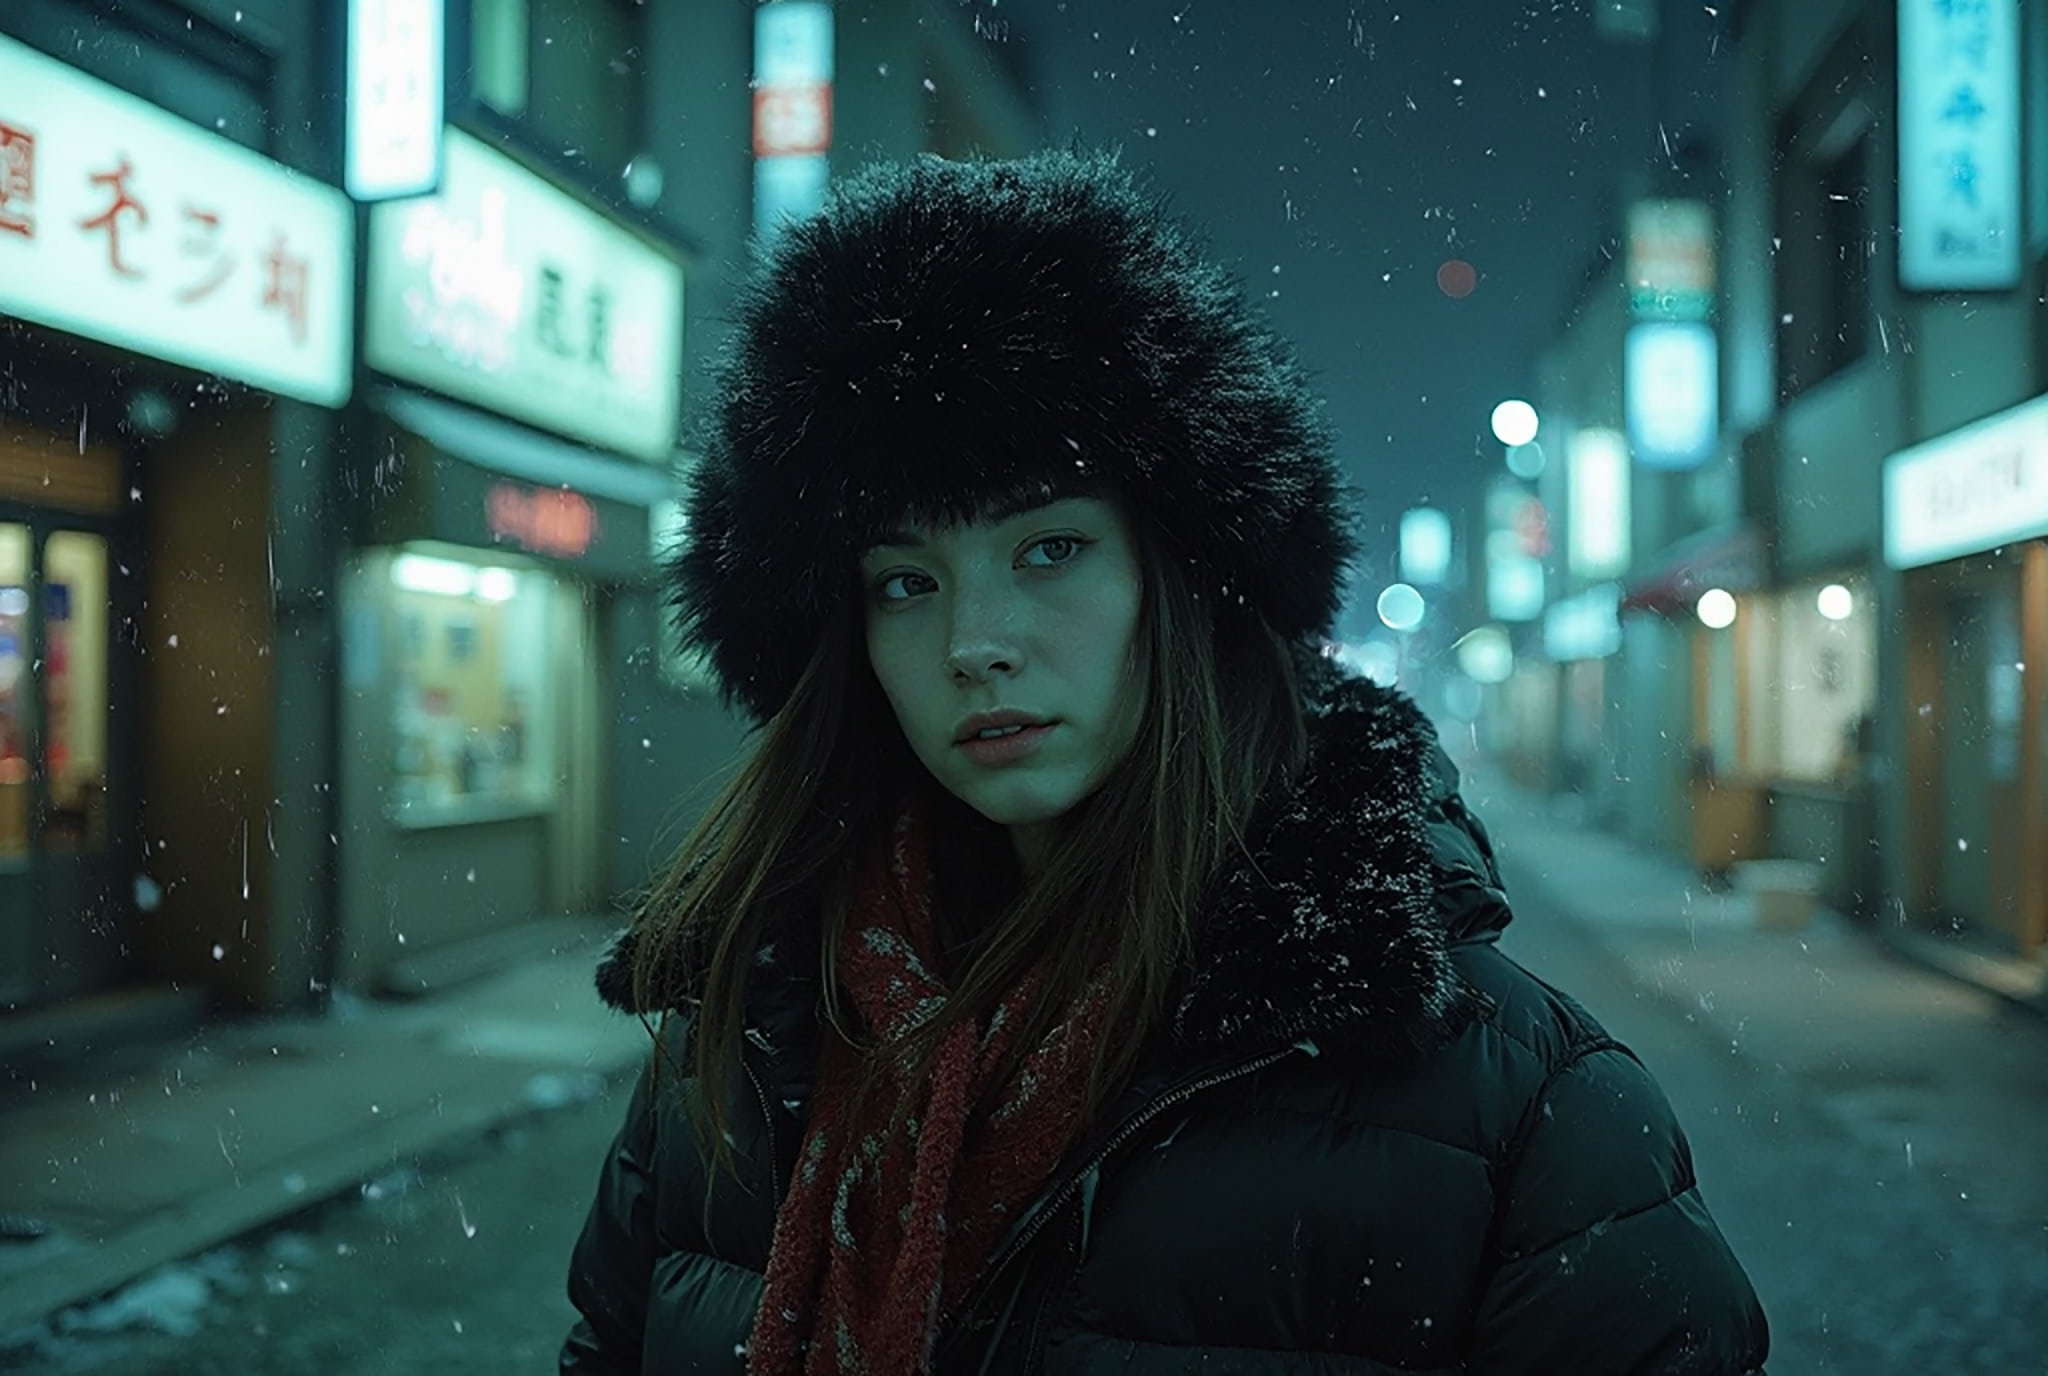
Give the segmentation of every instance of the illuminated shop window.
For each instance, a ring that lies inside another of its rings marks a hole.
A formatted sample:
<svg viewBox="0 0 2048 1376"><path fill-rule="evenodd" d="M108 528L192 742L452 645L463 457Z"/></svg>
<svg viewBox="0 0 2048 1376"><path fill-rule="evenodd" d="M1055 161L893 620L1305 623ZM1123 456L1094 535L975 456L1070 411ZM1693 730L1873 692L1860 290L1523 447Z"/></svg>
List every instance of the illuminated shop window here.
<svg viewBox="0 0 2048 1376"><path fill-rule="evenodd" d="M550 620L555 602L553 581L543 573L410 548L391 561L391 608L394 632L392 804L401 819L414 823L465 820L485 811L544 807L552 800L553 754Z"/></svg>
<svg viewBox="0 0 2048 1376"><path fill-rule="evenodd" d="M46 807L40 822L41 850L70 853L104 848L106 837L107 723L107 554L103 536L64 530L49 534L43 545L41 703L33 699L38 678L30 663L36 636L31 575L32 531L22 524L0 524L0 860L20 860L29 854L34 826L32 756L40 740L47 782Z"/></svg>
<svg viewBox="0 0 2048 1376"><path fill-rule="evenodd" d="M1863 578L1846 577L1805 583L1753 599L1748 666L1751 708L1748 719L1750 764L1754 770L1777 778L1823 784L1849 783L1864 764L1868 719L1876 704L1877 653L1873 591Z"/></svg>
<svg viewBox="0 0 2048 1376"><path fill-rule="evenodd" d="M60 530L49 535L44 546L44 665L43 740L48 770L48 807L41 829L43 850L71 852L102 849L106 843L108 586L106 541L101 535Z"/></svg>
<svg viewBox="0 0 2048 1376"><path fill-rule="evenodd" d="M28 673L29 621L29 531L24 525L0 523L0 860L18 859L27 855L31 786L27 713L30 706L31 679Z"/></svg>

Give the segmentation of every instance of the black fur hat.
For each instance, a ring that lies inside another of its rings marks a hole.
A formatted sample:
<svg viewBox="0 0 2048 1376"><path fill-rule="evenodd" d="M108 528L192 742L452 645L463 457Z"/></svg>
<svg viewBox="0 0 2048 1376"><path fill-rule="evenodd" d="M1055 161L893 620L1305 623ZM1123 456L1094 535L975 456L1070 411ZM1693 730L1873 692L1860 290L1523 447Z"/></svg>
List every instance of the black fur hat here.
<svg viewBox="0 0 2048 1376"><path fill-rule="evenodd" d="M732 336L717 371L688 493L687 538L671 566L672 600L688 643L706 653L727 697L763 721L784 704L838 600L853 593L860 551L907 516L938 522L1083 491L1117 495L1188 563L1205 595L1241 603L1290 640L1324 632L1336 614L1356 539L1322 413L1291 353L1253 317L1242 297L1110 155L1049 152L1014 161L935 159L875 166L839 184L821 214L786 226L735 300Z"/></svg>

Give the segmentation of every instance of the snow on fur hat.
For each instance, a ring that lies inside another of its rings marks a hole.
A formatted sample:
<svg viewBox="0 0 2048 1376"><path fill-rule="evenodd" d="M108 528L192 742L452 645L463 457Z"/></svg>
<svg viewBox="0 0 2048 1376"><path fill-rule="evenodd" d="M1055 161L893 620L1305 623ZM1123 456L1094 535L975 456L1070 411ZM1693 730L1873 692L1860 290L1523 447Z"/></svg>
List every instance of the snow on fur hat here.
<svg viewBox="0 0 2048 1376"><path fill-rule="evenodd" d="M1049 152L1011 161L922 159L873 167L839 184L820 214L786 225L735 298L732 333L715 376L699 461L688 478L688 537L670 567L671 597L686 643L706 653L726 696L763 722L785 703L829 618L856 589L859 554L907 516L940 524L1083 491L1114 495L1163 533L1206 595L1241 603L1289 640L1325 631L1339 608L1345 567L1357 547L1326 424L1293 355L1254 318L1224 272L1209 263L1110 155Z"/></svg>

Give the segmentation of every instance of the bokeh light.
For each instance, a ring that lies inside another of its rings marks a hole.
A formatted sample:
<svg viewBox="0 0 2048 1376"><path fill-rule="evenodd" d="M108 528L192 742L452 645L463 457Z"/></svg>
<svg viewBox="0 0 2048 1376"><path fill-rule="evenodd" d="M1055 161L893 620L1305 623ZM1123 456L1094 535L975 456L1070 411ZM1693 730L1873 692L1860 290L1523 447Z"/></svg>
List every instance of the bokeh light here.
<svg viewBox="0 0 2048 1376"><path fill-rule="evenodd" d="M1484 694L1482 686L1463 674L1449 676L1442 689L1443 702L1446 713L1455 720L1466 723L1475 723L1479 718L1484 708Z"/></svg>
<svg viewBox="0 0 2048 1376"><path fill-rule="evenodd" d="M1514 657L1511 639L1503 629L1493 626L1484 626L1471 631L1456 644L1456 656L1460 669L1474 682L1487 685L1503 683L1513 675Z"/></svg>
<svg viewBox="0 0 2048 1376"><path fill-rule="evenodd" d="M1539 430L1538 414L1530 403L1516 398L1501 402L1491 414L1491 427L1494 435L1501 443L1510 446L1524 445L1534 440Z"/></svg>
<svg viewBox="0 0 2048 1376"><path fill-rule="evenodd" d="M1355 644L1339 644L1334 647L1334 654L1338 661L1354 672L1381 686L1392 687L1398 684L1400 655L1396 647L1386 639L1381 638Z"/></svg>
<svg viewBox="0 0 2048 1376"><path fill-rule="evenodd" d="M1423 597L1417 589L1407 583L1394 583L1385 588L1378 597L1376 609L1381 620L1387 627L1399 632L1409 632L1420 626L1424 618L1426 607Z"/></svg>
<svg viewBox="0 0 2048 1376"><path fill-rule="evenodd" d="M1737 602L1731 593L1719 588L1709 590L1700 597L1696 610L1700 621L1711 630L1725 629L1734 623L1737 613Z"/></svg>
<svg viewBox="0 0 2048 1376"><path fill-rule="evenodd" d="M1830 584L1819 591L1816 605L1821 615L1831 621L1841 621L1849 619L1855 611L1855 600L1850 590L1841 584Z"/></svg>

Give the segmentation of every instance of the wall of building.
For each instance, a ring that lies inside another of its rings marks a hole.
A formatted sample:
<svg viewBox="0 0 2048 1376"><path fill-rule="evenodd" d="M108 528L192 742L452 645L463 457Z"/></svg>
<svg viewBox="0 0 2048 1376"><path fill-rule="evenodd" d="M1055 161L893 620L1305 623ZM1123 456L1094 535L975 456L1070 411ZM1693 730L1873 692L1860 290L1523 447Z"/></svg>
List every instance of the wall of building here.
<svg viewBox="0 0 2048 1376"><path fill-rule="evenodd" d="M213 769L220 760L241 767L231 786L260 817L261 862L252 863L249 889L264 910L251 924L179 907L132 920L144 931L144 974L175 975L250 1005L280 1005L302 1000L320 975L320 954L333 919L333 679L336 652L330 594L340 533L327 501L339 414L310 404L269 398L248 422L258 433L240 436L232 504L193 495L214 479L206 445L195 462L146 462L143 475L163 513L149 513L158 559L179 548L259 553L248 583L215 588L215 598L254 589L257 600L235 632L262 649L263 709L203 727L167 719L141 742L147 788L176 790L186 768ZM305 0L202 0L124 9L72 0L45 0L8 10L0 27L50 51L69 64L268 157L326 180L338 180L341 106L334 96L338 42L331 8ZM212 423L186 405L184 389L209 385L169 369L95 396L95 407L117 414L144 383L167 393L182 424L157 451L172 456L194 442L186 432ZM218 605L206 612L196 584L171 594L193 619L228 615ZM220 735L221 755L192 758L193 741ZM156 819L184 832L194 824L159 804ZM188 706L203 685L195 681L175 691ZM241 903L241 867L237 861L228 888ZM251 492L267 497L260 510L247 505ZM165 751L179 764L149 763ZM213 960L215 944L237 954Z"/></svg>

